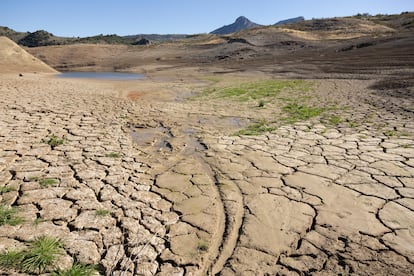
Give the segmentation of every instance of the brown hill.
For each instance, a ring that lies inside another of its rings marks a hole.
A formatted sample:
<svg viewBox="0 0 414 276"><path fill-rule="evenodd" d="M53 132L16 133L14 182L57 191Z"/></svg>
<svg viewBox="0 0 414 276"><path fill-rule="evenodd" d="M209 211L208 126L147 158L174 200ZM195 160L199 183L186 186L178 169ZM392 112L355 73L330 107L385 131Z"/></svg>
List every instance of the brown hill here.
<svg viewBox="0 0 414 276"><path fill-rule="evenodd" d="M35 72L42 73L55 73L58 72L40 60L36 58L27 52L10 39L5 37L0 37L0 73L31 73Z"/></svg>
<svg viewBox="0 0 414 276"><path fill-rule="evenodd" d="M145 46L97 44L82 44L36 47L28 48L27 51L59 71L131 71L148 73L153 70L162 71L168 68L175 68L187 66L205 68L209 66L214 67L226 68L230 71L238 70L243 71L250 69L289 75L295 74L298 78L308 73L316 78L317 67L343 78L345 74L359 72L365 76L369 72L374 72L381 69L388 70L414 66L414 54L412 50L414 43L413 28L409 28L414 23L414 12L401 15L387 16L316 19L282 26L269 26L251 29L228 35L205 34L189 36L184 39Z"/></svg>

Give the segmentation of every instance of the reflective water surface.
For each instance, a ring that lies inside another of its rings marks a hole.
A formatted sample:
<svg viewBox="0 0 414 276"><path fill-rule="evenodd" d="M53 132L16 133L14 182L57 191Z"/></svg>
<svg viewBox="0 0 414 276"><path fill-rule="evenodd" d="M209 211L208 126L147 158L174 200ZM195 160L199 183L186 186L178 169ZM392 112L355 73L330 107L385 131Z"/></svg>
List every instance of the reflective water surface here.
<svg viewBox="0 0 414 276"><path fill-rule="evenodd" d="M66 72L59 74L56 76L63 78L78 78L97 79L118 80L132 80L143 79L145 75L135 73L113 72Z"/></svg>

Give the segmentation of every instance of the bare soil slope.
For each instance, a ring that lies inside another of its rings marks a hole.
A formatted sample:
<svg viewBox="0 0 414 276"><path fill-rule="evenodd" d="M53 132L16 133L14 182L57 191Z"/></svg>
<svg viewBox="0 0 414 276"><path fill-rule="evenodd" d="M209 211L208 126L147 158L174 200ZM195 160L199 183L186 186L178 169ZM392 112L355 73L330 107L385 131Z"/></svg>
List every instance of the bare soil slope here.
<svg viewBox="0 0 414 276"><path fill-rule="evenodd" d="M52 68L39 59L34 57L19 46L16 43L5 37L0 37L0 56L1 60L0 67L0 73L26 73L30 72L55 73L58 72Z"/></svg>

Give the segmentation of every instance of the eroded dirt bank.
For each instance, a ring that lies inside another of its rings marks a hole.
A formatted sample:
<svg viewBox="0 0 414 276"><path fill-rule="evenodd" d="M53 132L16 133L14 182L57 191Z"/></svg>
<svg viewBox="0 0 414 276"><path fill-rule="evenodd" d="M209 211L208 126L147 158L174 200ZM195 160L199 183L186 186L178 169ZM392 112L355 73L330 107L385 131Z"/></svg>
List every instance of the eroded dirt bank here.
<svg viewBox="0 0 414 276"><path fill-rule="evenodd" d="M377 274L408 275L414 272L414 136L412 84L397 88L389 87L374 80L307 80L311 89L280 92L278 96L262 103L220 97L215 94L223 86L236 86L249 81L268 80L274 76L261 73L233 73L223 77L190 69L182 73L168 70L140 82L100 82L58 79L36 75L17 76L1 75L0 96L0 181L2 206L13 206L24 221L16 225L0 225L0 251L23 248L26 242L43 235L58 237L63 241L65 252L59 263L62 268L71 266L74 260L84 263L99 264L107 275L234 275ZM286 106L294 106L291 102L318 106L321 113L307 120L290 121L285 118ZM234 135L254 122L269 122L269 130L255 135ZM196 94L208 88L210 93L187 100L187 96Z"/></svg>

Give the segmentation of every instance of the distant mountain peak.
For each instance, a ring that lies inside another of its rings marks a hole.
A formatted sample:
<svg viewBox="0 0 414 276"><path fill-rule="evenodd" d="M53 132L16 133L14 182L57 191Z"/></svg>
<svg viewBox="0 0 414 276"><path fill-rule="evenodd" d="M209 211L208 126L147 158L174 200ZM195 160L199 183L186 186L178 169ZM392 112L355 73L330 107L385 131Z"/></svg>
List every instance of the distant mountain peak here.
<svg viewBox="0 0 414 276"><path fill-rule="evenodd" d="M235 23L246 23L251 22L249 19L244 16L240 16L236 19Z"/></svg>
<svg viewBox="0 0 414 276"><path fill-rule="evenodd" d="M211 32L213 34L217 34L221 35L234 33L239 31L256 27L263 26L249 20L249 19L243 16L239 16L235 21L235 22L229 25L226 25Z"/></svg>

